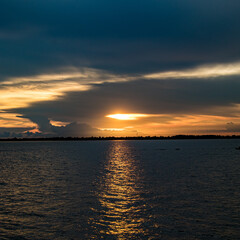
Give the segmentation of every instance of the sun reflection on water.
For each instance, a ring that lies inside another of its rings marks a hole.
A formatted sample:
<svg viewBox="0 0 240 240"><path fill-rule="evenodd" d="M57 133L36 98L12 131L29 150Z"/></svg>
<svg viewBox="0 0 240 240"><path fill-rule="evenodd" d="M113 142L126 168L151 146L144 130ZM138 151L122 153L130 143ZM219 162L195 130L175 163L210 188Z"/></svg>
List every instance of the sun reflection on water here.
<svg viewBox="0 0 240 240"><path fill-rule="evenodd" d="M99 217L94 220L97 227L100 231L101 236L108 235L113 236L117 239L133 239L138 236L144 235L144 231L142 225L145 221L143 214L145 207L144 201L141 197L142 183L141 171L132 151L126 142L122 141L114 141L108 152L108 158L104 168L103 175L99 183L98 193L97 193L100 206Z"/></svg>

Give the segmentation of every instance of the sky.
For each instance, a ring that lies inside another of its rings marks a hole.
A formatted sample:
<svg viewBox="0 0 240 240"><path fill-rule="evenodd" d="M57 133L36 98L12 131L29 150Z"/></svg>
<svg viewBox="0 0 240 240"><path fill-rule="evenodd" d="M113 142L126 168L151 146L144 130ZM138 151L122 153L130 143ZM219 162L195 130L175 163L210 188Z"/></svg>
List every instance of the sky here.
<svg viewBox="0 0 240 240"><path fill-rule="evenodd" d="M104 0L1 0L0 5L0 137L35 137L70 136L74 137L103 136L168 136L180 134L214 134L229 135L240 134L240 0L234 0L127 0L112 1Z"/></svg>

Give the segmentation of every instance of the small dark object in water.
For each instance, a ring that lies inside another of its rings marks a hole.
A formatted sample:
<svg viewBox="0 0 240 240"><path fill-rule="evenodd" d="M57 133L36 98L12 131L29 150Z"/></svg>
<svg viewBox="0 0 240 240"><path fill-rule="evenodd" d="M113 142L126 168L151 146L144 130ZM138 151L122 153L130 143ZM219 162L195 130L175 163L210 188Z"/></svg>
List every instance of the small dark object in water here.
<svg viewBox="0 0 240 240"><path fill-rule="evenodd" d="M236 150L240 150L240 146L235 148Z"/></svg>
<svg viewBox="0 0 240 240"><path fill-rule="evenodd" d="M0 182L0 186L6 186L7 184L8 183L2 182Z"/></svg>
<svg viewBox="0 0 240 240"><path fill-rule="evenodd" d="M175 150L180 150L180 148L176 148Z"/></svg>

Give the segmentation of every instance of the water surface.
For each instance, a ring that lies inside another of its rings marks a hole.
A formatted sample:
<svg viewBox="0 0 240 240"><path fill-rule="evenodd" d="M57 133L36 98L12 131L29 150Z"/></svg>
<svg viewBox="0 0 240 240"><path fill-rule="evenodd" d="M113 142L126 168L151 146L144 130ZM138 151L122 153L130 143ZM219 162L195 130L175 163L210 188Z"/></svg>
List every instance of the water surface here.
<svg viewBox="0 0 240 240"><path fill-rule="evenodd" d="M239 239L240 233L240 151L234 148L240 145L240 140L226 139L218 140L192 140L114 141L45 142L0 142L0 239L234 239Z"/></svg>

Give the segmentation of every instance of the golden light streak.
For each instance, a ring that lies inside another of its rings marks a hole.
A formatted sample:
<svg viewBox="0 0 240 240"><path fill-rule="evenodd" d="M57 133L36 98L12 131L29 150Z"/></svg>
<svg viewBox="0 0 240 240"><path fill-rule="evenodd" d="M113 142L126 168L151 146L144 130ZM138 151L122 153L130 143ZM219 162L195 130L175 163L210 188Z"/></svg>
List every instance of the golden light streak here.
<svg viewBox="0 0 240 240"><path fill-rule="evenodd" d="M3 83L11 85L19 83L30 82L34 82L51 81L56 81L68 79L77 78L86 77L83 73L79 73L78 72L74 73L70 73L52 74L45 74L33 76L28 77L24 77L10 78L6 81Z"/></svg>
<svg viewBox="0 0 240 240"><path fill-rule="evenodd" d="M31 130L23 132L25 133L27 132L36 133L41 133L37 127Z"/></svg>
<svg viewBox="0 0 240 240"><path fill-rule="evenodd" d="M59 96L63 96L66 92L73 91L85 91L90 89L90 86L86 85L82 85L76 82L69 81L67 82L44 83L32 84L23 84L20 86L16 85L15 87L13 84L7 85L4 83L0 85L1 89L0 90L0 109L3 110L21 107L28 107L31 103L49 100L53 100L59 97Z"/></svg>
<svg viewBox="0 0 240 240"><path fill-rule="evenodd" d="M120 132L126 130L123 128L99 128L100 131L111 131L116 132L114 131Z"/></svg>
<svg viewBox="0 0 240 240"><path fill-rule="evenodd" d="M70 123L71 122L66 122L58 121L50 120L50 124L54 126L60 127L64 126L64 127Z"/></svg>
<svg viewBox="0 0 240 240"><path fill-rule="evenodd" d="M234 127L236 128L236 125L240 125L239 119L240 115L231 116L211 115L202 115L198 114L194 115L187 115L165 114L140 114L144 116L142 119L141 117L137 118L136 116L130 114L128 115L118 115L112 114L111 116L107 115L106 117L120 121L106 122L105 127L105 132L107 132L107 128L114 130L110 133L107 134L113 136L168 136L180 134L223 134L221 135L231 134L231 132L227 126L227 123L232 122L234 123ZM132 120L130 130L127 124L129 124L128 120L134 118L139 121L133 121ZM117 129L121 129L123 131L117 131ZM124 120L126 121L124 124Z"/></svg>
<svg viewBox="0 0 240 240"><path fill-rule="evenodd" d="M118 240L129 239L138 234L144 234L143 223L148 221L147 217L143 218L140 213L146 210L146 206L141 204L142 200L141 196L143 187L142 182L142 171L139 166L134 154L126 143L121 141L114 141L108 153L104 173L99 180L97 187L96 195L101 206L102 207L101 214L96 214L97 217L93 218L88 222L92 225L97 225L101 224L103 226L101 234L112 235ZM94 209L94 211L99 212L98 208Z"/></svg>
<svg viewBox="0 0 240 240"><path fill-rule="evenodd" d="M159 136L168 136L180 134L222 134L220 135L234 134L227 127L227 123L232 122L234 123L233 126L239 125L239 116L232 117L205 115L187 115L177 116L173 114L169 114L169 120L162 122L160 118L158 119L152 119L149 121L144 123L140 122L141 123L136 125L133 127L144 134L142 135Z"/></svg>
<svg viewBox="0 0 240 240"><path fill-rule="evenodd" d="M218 77L236 75L240 75L240 62L234 62L236 63L224 64L217 64L205 65L190 69L183 70L179 71L172 71L155 73L144 75L144 78L151 79L166 79L187 78L214 78Z"/></svg>
<svg viewBox="0 0 240 240"><path fill-rule="evenodd" d="M19 84L21 85L25 83L31 84L29 83L47 82L45 83L53 82L72 81L77 82L80 84L99 84L107 82L123 82L136 79L135 77L124 75L116 75L100 70L89 68L85 68L79 69L71 67L70 68L66 68L65 71L61 70L58 71L58 73L41 74L32 76L22 77L18 77L6 79L3 83L7 85L14 85Z"/></svg>
<svg viewBox="0 0 240 240"><path fill-rule="evenodd" d="M140 118L147 117L151 116L148 114L109 114L111 115L107 115L106 117L115 119L120 120L136 120Z"/></svg>
<svg viewBox="0 0 240 240"><path fill-rule="evenodd" d="M22 128L27 127L31 128L32 127L36 127L37 125L29 120L25 118L22 118L18 117L19 113L18 115L13 113L8 113L0 112L0 127L9 128Z"/></svg>

